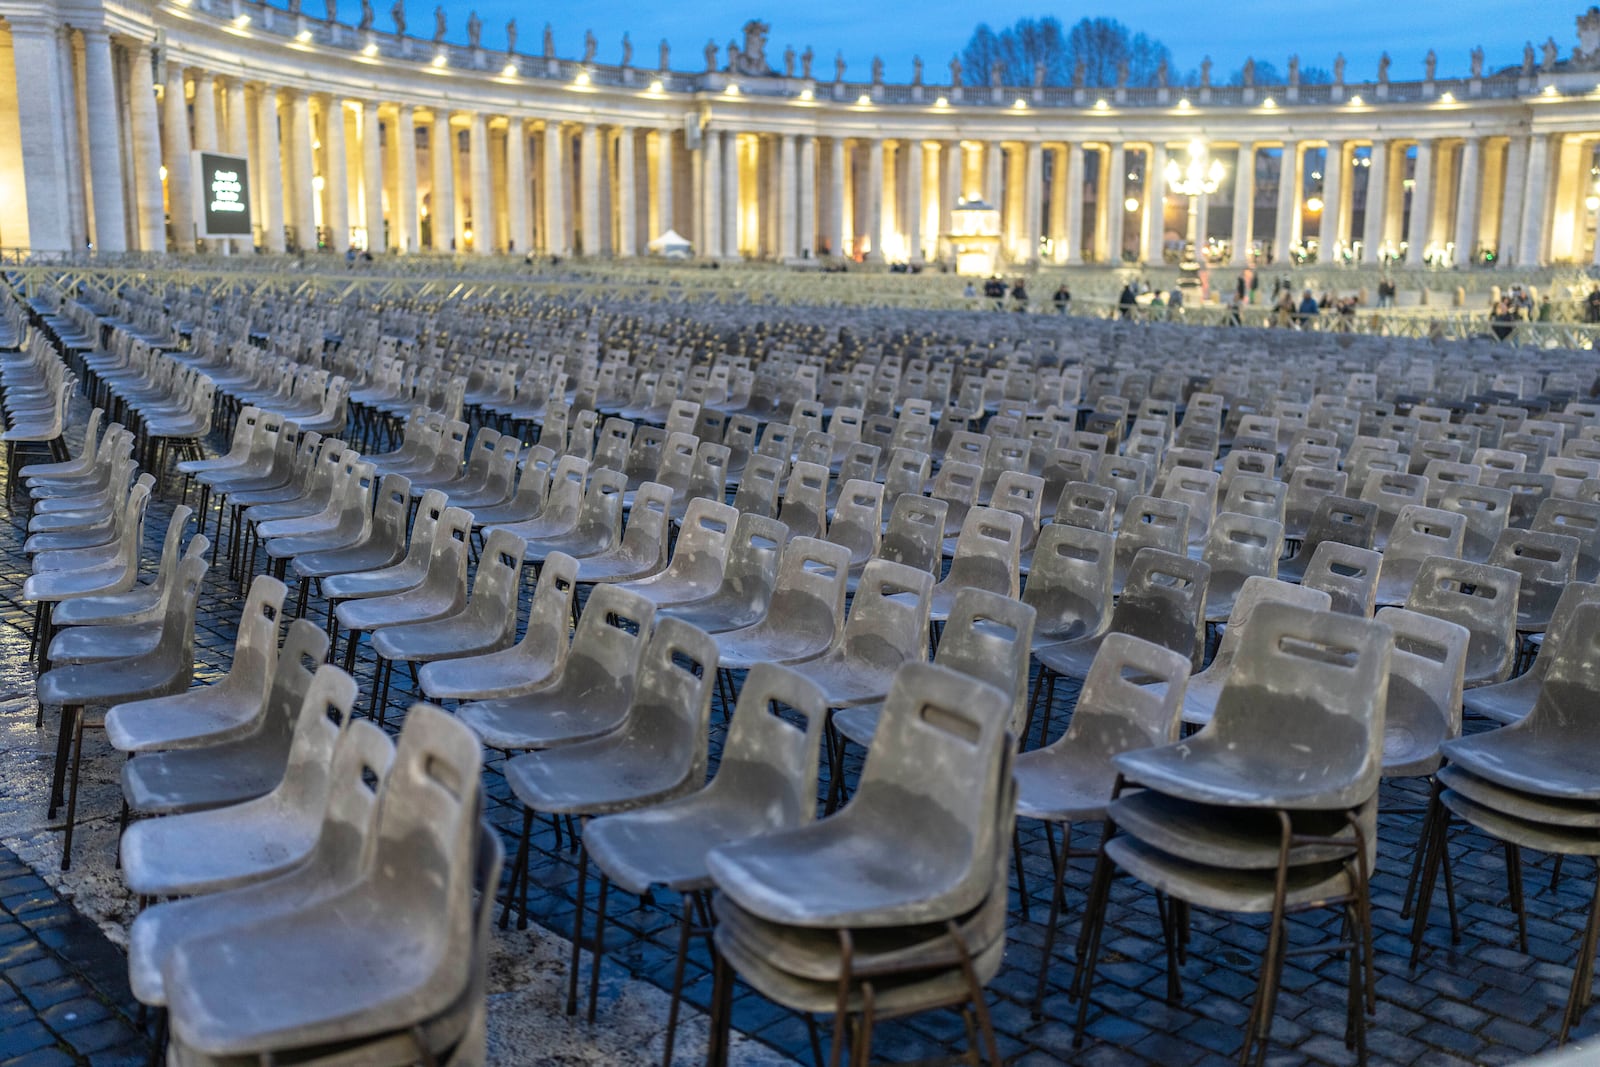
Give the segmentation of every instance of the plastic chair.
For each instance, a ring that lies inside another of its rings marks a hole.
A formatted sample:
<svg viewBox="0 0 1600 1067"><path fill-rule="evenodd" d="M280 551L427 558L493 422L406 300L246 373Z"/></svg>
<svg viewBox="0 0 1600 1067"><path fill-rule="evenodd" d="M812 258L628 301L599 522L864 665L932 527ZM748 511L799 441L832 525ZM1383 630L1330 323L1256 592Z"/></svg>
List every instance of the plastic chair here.
<svg viewBox="0 0 1600 1067"><path fill-rule="evenodd" d="M1507 490L1481 485L1457 483L1446 486L1440 495L1437 506L1442 510L1460 514L1466 521L1460 553L1461 558L1474 562L1486 562L1496 539L1507 527L1510 515L1511 493Z"/></svg>
<svg viewBox="0 0 1600 1067"><path fill-rule="evenodd" d="M1326 593L1331 597L1330 610L1371 619L1376 606L1378 580L1383 557L1376 551L1334 541L1323 541L1317 547L1301 581L1302 587Z"/></svg>
<svg viewBox="0 0 1600 1067"><path fill-rule="evenodd" d="M934 583L927 571L875 558L866 564L845 623L842 638L830 651L798 668L808 681L819 688L829 708L841 708L884 699L896 672L903 663L925 660L929 644L928 607Z"/></svg>
<svg viewBox="0 0 1600 1067"><path fill-rule="evenodd" d="M601 874L603 888L608 882L640 896L658 884L685 896L667 1026L665 1059L670 1063L695 904L705 905L712 884L705 862L711 849L806 824L814 816L820 743L826 719L826 699L813 683L792 670L762 663L751 670L730 721L719 770L706 787L687 796L639 810L603 816L590 822L583 835L583 849ZM804 725L796 725L774 712L778 704L801 716ZM604 928L597 924L595 946L603 946ZM590 1018L596 1004L592 977L590 997ZM599 972L598 950L591 966Z"/></svg>
<svg viewBox="0 0 1600 1067"><path fill-rule="evenodd" d="M1424 561L1404 607L1463 625L1471 634L1463 682L1468 689L1503 681L1511 674L1517 649L1516 618L1521 578L1517 572L1443 557L1433 557Z"/></svg>
<svg viewBox="0 0 1600 1067"><path fill-rule="evenodd" d="M369 519L364 514L361 535L348 545L294 556L291 565L298 579L297 615L304 616L311 583L334 575L362 573L371 570L385 570L401 562L407 555L407 520L410 496L409 482L402 476L391 475L383 478L378 484L375 503ZM419 504L418 519L429 513ZM331 602L328 622L332 624Z"/></svg>
<svg viewBox="0 0 1600 1067"><path fill-rule="evenodd" d="M799 461L792 464L777 517L788 529L788 535L791 539L802 536L818 539L825 537L826 525L826 500L829 475L827 467L821 464Z"/></svg>
<svg viewBox="0 0 1600 1067"><path fill-rule="evenodd" d="M60 601L51 613L51 623L58 627L140 623L158 620L169 589L177 574L183 538L193 513L185 504L175 506L169 519L155 576L150 582L139 584L123 592L86 596ZM197 535L183 551L185 555L202 554L209 545L209 540Z"/></svg>
<svg viewBox="0 0 1600 1067"><path fill-rule="evenodd" d="M1218 498L1219 476L1211 470L1198 471L1179 468L1169 472L1160 494L1163 499L1187 504L1189 508L1188 539L1190 547L1199 547L1205 544Z"/></svg>
<svg viewBox="0 0 1600 1067"><path fill-rule="evenodd" d="M620 725L633 696L640 661L657 615L653 604L616 586L601 586L594 589L565 656L541 684L514 685L511 695L490 697L460 706L456 715L491 747L505 751L543 748L582 741L609 733Z"/></svg>
<svg viewBox="0 0 1600 1067"><path fill-rule="evenodd" d="M689 502L671 558L664 570L648 576L624 581L624 587L656 604L687 603L712 595L721 584L727 565L735 528L739 515L735 508L719 501L697 499Z"/></svg>
<svg viewBox="0 0 1600 1067"><path fill-rule="evenodd" d="M1061 489L1048 520L1054 524L1074 526L1110 534L1114 533L1116 517L1115 510L1116 495L1114 490L1084 482L1068 482Z"/></svg>
<svg viewBox="0 0 1600 1067"><path fill-rule="evenodd" d="M849 555L847 548L808 537L792 539L785 547L778 565L776 582L767 611L758 622L740 628L720 631L713 638L720 662L725 669L747 669L760 661L792 666L831 652L842 639Z"/></svg>
<svg viewBox="0 0 1600 1067"><path fill-rule="evenodd" d="M844 485L827 530L826 540L846 547L850 553L850 568L857 576L870 559L878 554L882 539L884 522L883 509L884 488L881 484L853 479Z"/></svg>
<svg viewBox="0 0 1600 1067"><path fill-rule="evenodd" d="M186 941L177 947L165 969L173 1036L179 1043L209 1055L269 1055L274 1051L410 1030L452 1008L471 986L475 937L483 912L474 907L473 894L478 878L481 753L470 733L424 704L410 710L386 784L371 862L357 885L298 911L217 936ZM277 990L269 1008L258 1001L261 988Z"/></svg>
<svg viewBox="0 0 1600 1067"><path fill-rule="evenodd" d="M1332 541L1367 549L1373 548L1373 534L1377 518L1377 508L1375 504L1343 497L1328 496L1322 499L1301 543L1300 549L1296 556L1280 563L1278 570L1279 577L1291 582L1300 580L1318 545L1325 541Z"/></svg>
<svg viewBox="0 0 1600 1067"><path fill-rule="evenodd" d="M1576 538L1556 533L1538 533L1530 530L1508 529L1502 532L1490 554L1488 565L1514 571L1520 575L1517 603L1517 629L1520 634L1542 633L1549 624L1557 602L1566 586L1577 579L1579 543Z"/></svg>
<svg viewBox="0 0 1600 1067"><path fill-rule="evenodd" d="M666 564L672 494L664 485L646 482L637 489L620 539L606 551L581 557L578 581L585 584L624 582L647 577L659 572Z"/></svg>
<svg viewBox="0 0 1600 1067"><path fill-rule="evenodd" d="M1213 520L1202 557L1211 570L1204 609L1206 621L1214 623L1227 619L1237 596L1247 580L1256 575L1275 579L1278 562L1283 553L1282 525L1276 520L1223 511L1217 514Z"/></svg>
<svg viewBox="0 0 1600 1067"><path fill-rule="evenodd" d="M743 512L735 524L721 583L711 595L692 601L659 605L663 614L682 619L710 633L737 629L755 624L766 615L776 582L780 558L787 539L787 529L777 520Z"/></svg>
<svg viewBox="0 0 1600 1067"><path fill-rule="evenodd" d="M879 556L891 562L905 564L939 577L943 569L943 555L942 546L948 506L945 501L904 493L895 500L879 549Z"/></svg>
<svg viewBox="0 0 1600 1067"><path fill-rule="evenodd" d="M550 477L543 504L535 516L518 521L503 524L503 528L531 542L563 536L570 533L578 521L584 501L586 480L590 469L588 461L576 457L564 456L558 461Z"/></svg>
<svg viewBox="0 0 1600 1067"><path fill-rule="evenodd" d="M1069 525L1051 524L1043 527L1035 553L1035 566L1022 593L1022 601L1035 609L1034 646L1095 637L1109 626L1113 600L1112 595L1114 540L1109 533Z"/></svg>
<svg viewBox="0 0 1600 1067"><path fill-rule="evenodd" d="M1291 462L1285 497L1285 533L1287 539L1297 542L1304 539L1324 497L1344 497L1349 478L1343 471L1324 469L1319 466L1296 466Z"/></svg>
<svg viewBox="0 0 1600 1067"><path fill-rule="evenodd" d="M1125 751L1178 740L1179 714L1191 665L1184 656L1125 634L1111 634L1102 644L1081 689L1067 733L1048 746L1018 755L1015 764L1018 816L1044 821L1054 872L1049 920L1046 929L1034 1006L1037 1011L1042 1004L1060 913L1064 905L1066 867L1070 858L1091 854L1070 848L1072 824L1103 821L1117 777L1111 758ZM1029 910L1029 896L1020 863L1018 887L1025 921ZM1129 682L1128 674L1158 679L1164 688L1156 690ZM1062 823L1060 849L1055 848L1054 823Z"/></svg>
<svg viewBox="0 0 1600 1067"><path fill-rule="evenodd" d="M1561 534L1576 537L1579 543L1576 581L1591 583L1600 577L1600 505L1589 501L1550 498L1541 503L1530 528L1535 532Z"/></svg>
<svg viewBox="0 0 1600 1067"><path fill-rule="evenodd" d="M1376 596L1379 605L1397 605L1405 602L1423 561L1430 557L1459 557L1465 526L1464 516L1418 505L1406 505L1395 520L1383 555Z"/></svg>
<svg viewBox="0 0 1600 1067"><path fill-rule="evenodd" d="M1014 512L979 506L970 510L963 524L954 555L944 578L934 586L929 612L931 622L943 622L951 615L956 597L965 587L983 589L1016 599L1020 591L1019 555L1023 537L1024 518Z"/></svg>
<svg viewBox="0 0 1600 1067"><path fill-rule="evenodd" d="M1461 734L1464 667L1470 636L1465 628L1449 621L1391 606L1377 613L1377 621L1390 627L1394 635L1386 697L1383 749L1383 776L1392 777L1431 775L1441 764L1441 744Z"/></svg>
<svg viewBox="0 0 1600 1067"><path fill-rule="evenodd" d="M1403 508L1412 505L1425 506L1428 489L1426 478L1397 471L1373 470L1364 480L1361 500L1376 505L1377 511L1373 534L1373 546L1382 549Z"/></svg>
<svg viewBox="0 0 1600 1067"><path fill-rule="evenodd" d="M1114 555L1113 592L1120 595L1126 583L1134 560L1142 549L1151 548L1174 554L1186 554L1188 543L1188 506L1182 502L1147 496L1139 496L1130 501L1118 527Z"/></svg>
<svg viewBox="0 0 1600 1067"><path fill-rule="evenodd" d="M1466 710L1501 723L1518 722L1527 716L1537 698L1553 656L1571 631L1573 615L1581 605L1600 598L1600 587L1588 582L1570 582L1561 593L1537 656L1526 671L1506 681L1467 690L1462 704Z"/></svg>
<svg viewBox="0 0 1600 1067"><path fill-rule="evenodd" d="M222 891L279 874L302 862L311 852L334 785L377 763L386 770L388 741L373 727L351 734L350 712L356 698L356 682L336 667L324 664L313 678L298 715L280 780L264 795L232 805L137 822L125 830L121 843L122 879L135 894L150 897L186 896Z"/></svg>

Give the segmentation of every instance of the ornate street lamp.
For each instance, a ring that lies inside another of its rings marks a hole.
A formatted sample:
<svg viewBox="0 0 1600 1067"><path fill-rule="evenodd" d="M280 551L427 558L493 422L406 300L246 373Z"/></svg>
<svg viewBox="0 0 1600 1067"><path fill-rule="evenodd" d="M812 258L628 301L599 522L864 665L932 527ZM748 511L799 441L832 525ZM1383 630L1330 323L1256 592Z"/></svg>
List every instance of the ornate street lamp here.
<svg viewBox="0 0 1600 1067"><path fill-rule="evenodd" d="M1175 194L1188 198L1185 254L1181 266L1181 284L1191 285L1198 284L1195 276L1199 269L1199 234L1198 201L1202 195L1210 195L1218 189L1225 175L1223 164L1218 160L1209 159L1206 144L1198 139L1189 143L1187 164L1181 164L1175 157L1167 161L1166 178L1169 187Z"/></svg>

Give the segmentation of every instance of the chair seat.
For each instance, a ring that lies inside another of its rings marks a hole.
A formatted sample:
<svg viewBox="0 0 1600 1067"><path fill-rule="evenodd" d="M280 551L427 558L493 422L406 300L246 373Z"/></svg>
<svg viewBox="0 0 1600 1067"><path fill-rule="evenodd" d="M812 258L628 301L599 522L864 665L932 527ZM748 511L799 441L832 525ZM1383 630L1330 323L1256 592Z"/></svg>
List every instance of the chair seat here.
<svg viewBox="0 0 1600 1067"><path fill-rule="evenodd" d="M159 815L213 808L252 800L273 790L282 779L288 752L289 737L273 738L255 736L204 748L154 752L136 756L122 765L121 780L125 800L134 812Z"/></svg>
<svg viewBox="0 0 1600 1067"><path fill-rule="evenodd" d="M154 897L181 896L220 892L281 873L305 860L316 840L319 821L291 808L272 793L255 801L164 818L141 820L130 825L121 838L122 876L128 888L138 895Z"/></svg>
<svg viewBox="0 0 1600 1067"><path fill-rule="evenodd" d="M535 751L514 758L505 765L505 776L515 796L531 809L542 812L599 815L628 810L665 801L702 786L705 781L685 778L680 767L659 758L654 748L627 744L614 734L547 751Z"/></svg>
<svg viewBox="0 0 1600 1067"><path fill-rule="evenodd" d="M1275 896L1275 869L1249 872L1195 863L1163 852L1130 836L1119 836L1106 843L1106 853L1117 866L1148 886L1200 907L1232 912L1260 914L1272 912ZM1351 892L1351 885L1345 864L1335 862L1289 867L1284 906L1291 908Z"/></svg>
<svg viewBox="0 0 1600 1067"><path fill-rule="evenodd" d="M869 747L876 732L883 708L881 703L858 705L841 709L834 713L831 720L833 727L846 738L864 748Z"/></svg>
<svg viewBox="0 0 1600 1067"><path fill-rule="evenodd" d="M463 607L465 592L460 587L442 588L425 585L388 596L346 601L338 605L336 612L339 623L349 630L367 631L431 621L455 614Z"/></svg>
<svg viewBox="0 0 1600 1067"><path fill-rule="evenodd" d="M261 710L260 694L245 687L220 684L190 689L171 696L117 705L107 713L105 727L111 746L121 752L138 753L207 746L233 740L249 731Z"/></svg>
<svg viewBox="0 0 1600 1067"><path fill-rule="evenodd" d="M1269 871L1277 869L1280 852L1280 822L1274 809L1227 809L1189 802L1149 790L1140 790L1109 802L1107 814L1119 829L1165 855L1192 863L1239 871ZM1352 854L1356 840L1342 812L1297 812L1293 818L1294 832L1347 841L1348 845L1301 845L1290 850L1288 863L1293 867L1342 861Z"/></svg>
<svg viewBox="0 0 1600 1067"><path fill-rule="evenodd" d="M1065 678L1085 679L1104 638L1104 633L1090 638L1045 645L1033 648L1033 655L1042 665Z"/></svg>
<svg viewBox="0 0 1600 1067"><path fill-rule="evenodd" d="M1600 800L1600 781L1595 774L1593 753L1584 749L1574 750L1566 735L1554 732L1547 733L1518 728L1471 735L1444 742L1442 749L1447 759L1478 776L1507 788L1539 796L1572 800Z"/></svg>
<svg viewBox="0 0 1600 1067"><path fill-rule="evenodd" d="M373 636L373 647L383 658L416 662L453 659L495 652L507 648L514 635L503 626L492 627L482 620L474 620L463 616L446 616L432 621L385 627Z"/></svg>
<svg viewBox="0 0 1600 1067"><path fill-rule="evenodd" d="M626 716L629 692L620 686L604 692L588 691L581 699L564 687L558 685L514 698L485 700L465 705L457 710L457 716L477 733L486 746L508 751L548 748L582 742L611 732L621 725Z"/></svg>
<svg viewBox="0 0 1600 1067"><path fill-rule="evenodd" d="M1516 723L1527 717L1538 698L1540 679L1535 672L1530 671L1504 682L1467 690L1463 696L1463 709L1503 724Z"/></svg>
<svg viewBox="0 0 1600 1067"><path fill-rule="evenodd" d="M423 692L437 700L481 700L513 698L536 691L549 683L558 664L553 648L548 655L530 655L528 650L514 647L453 660L441 660L425 664L418 673Z"/></svg>
<svg viewBox="0 0 1600 1067"><path fill-rule="evenodd" d="M713 847L753 837L771 825L763 812L716 799L702 792L668 804L602 817L584 828L583 845L610 880L631 893L640 894L659 884L680 893L711 887L705 858Z"/></svg>
<svg viewBox="0 0 1600 1067"><path fill-rule="evenodd" d="M1104 820L1112 789L1103 758L1084 757L1079 767L1074 767L1076 750L1070 748L1063 752L1044 753L1041 749L1019 754L1013 765L1018 795L1018 816L1069 823Z"/></svg>
<svg viewBox="0 0 1600 1067"><path fill-rule="evenodd" d="M1590 828L1572 828L1550 823L1527 820L1481 804L1454 789L1445 789L1440 794L1440 800L1453 814L1497 839L1541 852L1570 855L1600 856L1600 840Z"/></svg>
<svg viewBox="0 0 1600 1067"><path fill-rule="evenodd" d="M1447 788L1455 791L1474 803L1512 817L1532 822L1572 828L1600 828L1600 804L1588 801L1576 801L1536 796L1502 787L1457 765L1448 764L1438 769L1437 778Z"/></svg>
<svg viewBox="0 0 1600 1067"><path fill-rule="evenodd" d="M50 641L48 655L50 661L57 664L96 663L148 655L160 643L163 623L159 620L145 623L76 626L59 631Z"/></svg>

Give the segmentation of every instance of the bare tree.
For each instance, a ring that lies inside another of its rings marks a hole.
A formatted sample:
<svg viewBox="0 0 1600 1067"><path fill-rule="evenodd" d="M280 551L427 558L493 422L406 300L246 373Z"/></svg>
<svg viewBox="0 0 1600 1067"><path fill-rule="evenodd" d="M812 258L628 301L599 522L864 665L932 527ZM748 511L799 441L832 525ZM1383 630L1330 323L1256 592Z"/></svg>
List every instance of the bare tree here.
<svg viewBox="0 0 1600 1067"><path fill-rule="evenodd" d="M1024 18L997 33L985 23L978 26L961 54L965 79L972 84L987 84L995 62L1003 63L1007 81L1016 84L1031 84L1035 70L1042 66L1045 85L1072 85L1075 67L1082 62L1086 86L1109 86L1115 84L1119 64L1128 63L1130 85L1154 85L1163 59L1171 69L1171 52L1159 41L1142 33L1134 34L1113 18L1082 19L1067 32L1054 17Z"/></svg>

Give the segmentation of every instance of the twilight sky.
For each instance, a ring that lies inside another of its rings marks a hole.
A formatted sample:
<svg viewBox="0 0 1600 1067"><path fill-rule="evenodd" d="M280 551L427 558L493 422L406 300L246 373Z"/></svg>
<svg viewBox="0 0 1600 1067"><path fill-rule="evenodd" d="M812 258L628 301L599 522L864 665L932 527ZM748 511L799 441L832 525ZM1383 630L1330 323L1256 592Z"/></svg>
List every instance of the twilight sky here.
<svg viewBox="0 0 1600 1067"><path fill-rule="evenodd" d="M1394 80L1420 79L1427 49L1439 52L1439 76L1466 75L1471 47L1484 46L1488 70L1520 62L1525 40L1539 44L1553 34L1564 58L1576 42L1575 18L1587 5L1574 0L1337 0L1333 3L1298 0L1229 0L1213 4L1147 0L1122 0L1093 7L1056 8L1023 0L994 0L981 6L949 0L879 0L862 8L860 0L810 0L800 9L748 0L698 0L685 4L623 0L584 0L555 7L532 6L517 0L450 0L446 5L451 40L464 41L468 13L475 8L484 20L483 44L490 49L504 48L506 20L518 19L520 52L538 53L544 22L552 23L558 56L580 57L584 32L593 28L599 43L598 61L618 63L624 29L631 34L635 65L654 68L661 39L671 42L673 69L700 70L705 42L714 37L723 49L750 17L769 22L768 60L780 68L784 46L814 47L818 75L832 76L834 54L842 50L849 66L847 78L866 80L872 56L884 57L887 81L909 81L914 54L925 59L928 81L945 81L947 64L981 20L998 30L1021 17L1055 15L1066 27L1085 16L1108 15L1163 42L1172 50L1176 71L1192 71L1208 53L1220 80L1251 56L1285 67L1288 54L1299 53L1303 66L1331 67L1335 53L1342 50L1348 60L1347 81L1372 79L1381 52L1390 51ZM433 5L427 0L409 0L407 13L413 34L431 35ZM377 3L379 28L389 28L386 4Z"/></svg>

